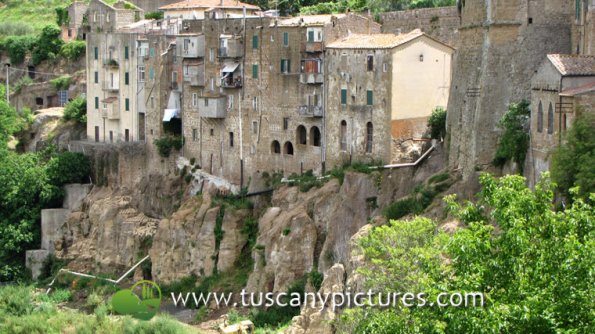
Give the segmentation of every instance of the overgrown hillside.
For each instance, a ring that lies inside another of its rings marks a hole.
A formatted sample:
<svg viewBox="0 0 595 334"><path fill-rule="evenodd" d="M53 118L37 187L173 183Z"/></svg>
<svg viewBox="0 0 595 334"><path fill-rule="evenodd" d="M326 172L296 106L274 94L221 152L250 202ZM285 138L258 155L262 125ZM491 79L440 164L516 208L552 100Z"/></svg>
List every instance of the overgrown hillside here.
<svg viewBox="0 0 595 334"><path fill-rule="evenodd" d="M0 37L12 35L23 35L32 34L40 31L45 26L56 21L56 15L55 8L68 5L73 1L69 0L0 0Z"/></svg>

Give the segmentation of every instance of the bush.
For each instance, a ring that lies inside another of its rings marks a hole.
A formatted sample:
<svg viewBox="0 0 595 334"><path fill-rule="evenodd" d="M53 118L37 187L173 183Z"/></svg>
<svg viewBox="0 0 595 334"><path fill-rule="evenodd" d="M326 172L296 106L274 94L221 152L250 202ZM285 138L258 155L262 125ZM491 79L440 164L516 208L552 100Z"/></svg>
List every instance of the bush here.
<svg viewBox="0 0 595 334"><path fill-rule="evenodd" d="M183 139L180 137L167 137L154 140L154 144L157 146L159 155L165 158L169 157L170 153L171 153L172 149L178 150L178 151L182 148L183 144Z"/></svg>
<svg viewBox="0 0 595 334"><path fill-rule="evenodd" d="M10 62L14 65L22 64L28 51L31 51L34 46L36 42L35 37L28 35L24 36L13 36L5 38L2 42L2 49L6 51L10 59Z"/></svg>
<svg viewBox="0 0 595 334"><path fill-rule="evenodd" d="M32 60L33 64L37 65L46 60L54 60L60 54L62 46L64 43L60 37L61 33L61 29L54 25L49 25L44 27L36 42L34 47L32 51Z"/></svg>
<svg viewBox="0 0 595 334"><path fill-rule="evenodd" d="M145 19L149 20L150 19L159 20L163 19L164 15L164 13L159 11L154 11L156 12L149 12L144 14Z"/></svg>
<svg viewBox="0 0 595 334"><path fill-rule="evenodd" d="M28 75L24 75L26 76L21 77L16 83L13 88L15 93L20 93L22 89L23 88L32 84L34 82L33 81Z"/></svg>
<svg viewBox="0 0 595 334"><path fill-rule="evenodd" d="M86 43L83 41L74 40L65 44L61 48L61 54L67 59L75 61L85 55L86 51Z"/></svg>
<svg viewBox="0 0 595 334"><path fill-rule="evenodd" d="M316 291L320 290L321 287L324 279L324 275L321 273L315 270L313 270L308 274L308 278L310 283L315 289Z"/></svg>
<svg viewBox="0 0 595 334"><path fill-rule="evenodd" d="M522 174L525 159L529 146L529 128L530 110L528 101L522 101L519 103L510 103L508 111L498 123L498 127L504 131L498 145L495 157L493 162L495 166L502 167L508 161L513 161L517 163Z"/></svg>
<svg viewBox="0 0 595 334"><path fill-rule="evenodd" d="M32 34L34 31L32 27L28 24L24 22L2 22L0 25L0 36L19 36Z"/></svg>
<svg viewBox="0 0 595 334"><path fill-rule="evenodd" d="M64 119L68 121L69 120L74 120L81 124L86 124L87 120L87 104L84 98L79 96L66 104L64 111Z"/></svg>
<svg viewBox="0 0 595 334"><path fill-rule="evenodd" d="M67 90L70 86L72 79L70 75L64 75L52 80L49 81L56 90Z"/></svg>
<svg viewBox="0 0 595 334"><path fill-rule="evenodd" d="M24 286L7 286L5 287L0 287L0 316L3 312L8 315L19 316L25 315L31 313L33 309L33 301L31 293L31 288Z"/></svg>
<svg viewBox="0 0 595 334"><path fill-rule="evenodd" d="M446 119L447 113L446 109L440 107L436 107L432 112L430 117L428 120L428 126L430 129L430 135L432 139L441 139L445 138L446 132Z"/></svg>

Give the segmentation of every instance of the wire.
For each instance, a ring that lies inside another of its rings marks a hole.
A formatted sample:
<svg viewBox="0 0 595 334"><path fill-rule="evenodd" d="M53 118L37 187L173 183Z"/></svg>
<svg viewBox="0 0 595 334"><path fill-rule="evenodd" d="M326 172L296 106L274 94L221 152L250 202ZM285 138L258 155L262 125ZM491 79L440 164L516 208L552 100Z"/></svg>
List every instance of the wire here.
<svg viewBox="0 0 595 334"><path fill-rule="evenodd" d="M9 71L17 71L22 72L39 74L44 75L49 75L59 77L63 76L58 74L52 73L47 73L43 72L33 71L26 69L21 69L17 68L9 67Z"/></svg>

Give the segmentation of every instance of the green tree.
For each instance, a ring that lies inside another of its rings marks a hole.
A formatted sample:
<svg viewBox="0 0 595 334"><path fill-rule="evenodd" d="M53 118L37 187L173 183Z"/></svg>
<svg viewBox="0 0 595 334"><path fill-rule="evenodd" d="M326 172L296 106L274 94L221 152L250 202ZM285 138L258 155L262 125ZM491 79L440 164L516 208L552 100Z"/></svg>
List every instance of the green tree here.
<svg viewBox="0 0 595 334"><path fill-rule="evenodd" d="M430 135L432 139L443 139L446 134L446 123L447 111L442 107L436 107L432 112L428 120L428 126L430 129Z"/></svg>
<svg viewBox="0 0 595 334"><path fill-rule="evenodd" d="M66 104L64 111L64 120L74 120L81 124L86 124L87 120L87 106L86 101L83 97L79 96Z"/></svg>
<svg viewBox="0 0 595 334"><path fill-rule="evenodd" d="M559 148L554 151L551 170L552 174L552 178L558 185L560 190L567 198L571 198L570 193L570 189L576 186L580 187L580 195L585 199L590 193L595 192L595 114L591 113L578 113L579 115L573 125L568 131L562 144Z"/></svg>
<svg viewBox="0 0 595 334"><path fill-rule="evenodd" d="M32 62L36 65L40 63L45 60L54 60L60 53L62 46L64 43L60 37L61 33L60 28L55 25L48 25L42 29L42 31L38 38L32 51Z"/></svg>
<svg viewBox="0 0 595 334"><path fill-rule="evenodd" d="M592 273L595 266L595 209L580 198L564 211L555 212L552 205L554 187L546 175L533 192L525 186L525 179L519 176L506 176L498 180L484 173L480 179L482 186L478 202L459 204L453 196L446 199L449 209L467 226L451 236L437 230L434 223L424 218L417 218L409 222L393 221L387 226L375 228L360 242L367 264L359 270L371 288L383 292L405 291L426 292L428 301L434 301L438 292L484 292L484 307L441 307L428 305L424 307L350 310L344 314L338 326L360 333L590 333L595 331L594 309L595 279ZM591 194L591 200L595 200L595 194Z"/></svg>
<svg viewBox="0 0 595 334"><path fill-rule="evenodd" d="M497 166L501 167L508 161L513 161L518 164L519 168L522 174L524 163L529 146L529 121L530 115L529 102L524 100L518 103L511 103L507 112L498 123L498 127L504 131L499 141L495 157L493 163Z"/></svg>
<svg viewBox="0 0 595 334"><path fill-rule="evenodd" d="M74 40L65 44L61 46L61 54L66 58L70 60L76 61L84 55L86 51L86 45L85 41Z"/></svg>

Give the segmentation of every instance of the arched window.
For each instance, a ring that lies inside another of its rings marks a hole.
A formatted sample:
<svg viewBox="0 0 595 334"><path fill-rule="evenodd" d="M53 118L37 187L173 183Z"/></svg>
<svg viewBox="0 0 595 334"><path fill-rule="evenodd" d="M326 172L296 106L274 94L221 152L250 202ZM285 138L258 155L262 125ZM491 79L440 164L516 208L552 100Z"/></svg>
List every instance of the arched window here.
<svg viewBox="0 0 595 334"><path fill-rule="evenodd" d="M303 125L299 125L297 128L296 133L296 141L299 143L297 144L306 145L307 143L307 131L305 127Z"/></svg>
<svg viewBox="0 0 595 334"><path fill-rule="evenodd" d="M564 112L563 117L562 124L562 128L565 132L567 128L567 116Z"/></svg>
<svg viewBox="0 0 595 334"><path fill-rule="evenodd" d="M552 106L551 102L550 102L548 110L548 134L552 134L553 133L554 125L554 115Z"/></svg>
<svg viewBox="0 0 595 334"><path fill-rule="evenodd" d="M281 153L281 149L280 144L277 140L274 140L271 145L271 152L275 154L279 154Z"/></svg>
<svg viewBox="0 0 595 334"><path fill-rule="evenodd" d="M342 120L340 124L340 148L342 151L346 151L347 149L347 124L345 120Z"/></svg>
<svg viewBox="0 0 595 334"><path fill-rule="evenodd" d="M310 142L312 146L321 146L321 134L319 129L315 126L312 126L310 130Z"/></svg>
<svg viewBox="0 0 595 334"><path fill-rule="evenodd" d="M540 134L543 130L543 109L542 102L540 101L538 106L537 123L537 130Z"/></svg>
<svg viewBox="0 0 595 334"><path fill-rule="evenodd" d="M293 147L292 143L288 141L284 145L284 154L291 155L293 155Z"/></svg>
<svg viewBox="0 0 595 334"><path fill-rule="evenodd" d="M370 122L368 122L366 126L366 153L372 153L373 141L373 124Z"/></svg>

